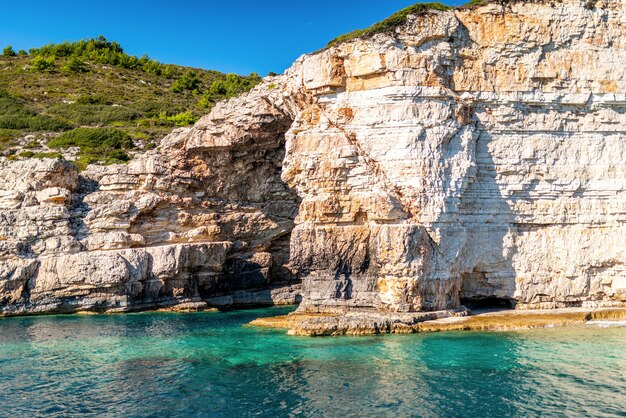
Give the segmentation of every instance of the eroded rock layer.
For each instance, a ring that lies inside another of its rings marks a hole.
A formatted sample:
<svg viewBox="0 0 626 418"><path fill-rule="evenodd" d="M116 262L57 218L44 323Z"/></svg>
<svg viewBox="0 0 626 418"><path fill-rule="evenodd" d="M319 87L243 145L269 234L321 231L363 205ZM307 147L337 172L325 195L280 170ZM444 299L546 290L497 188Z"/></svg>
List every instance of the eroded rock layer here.
<svg viewBox="0 0 626 418"><path fill-rule="evenodd" d="M503 301L518 308L626 306L626 5L620 1L565 0L553 3L518 2L410 16L395 32L351 41L300 58L284 75L270 78L246 95L219 105L192 128L178 130L163 140L160 148L123 166L92 167L79 175L70 164L56 160L2 162L0 310L5 313L141 308L184 303L214 305L295 301L302 297L300 311L335 313L348 309L393 312L441 311L482 300Z"/></svg>

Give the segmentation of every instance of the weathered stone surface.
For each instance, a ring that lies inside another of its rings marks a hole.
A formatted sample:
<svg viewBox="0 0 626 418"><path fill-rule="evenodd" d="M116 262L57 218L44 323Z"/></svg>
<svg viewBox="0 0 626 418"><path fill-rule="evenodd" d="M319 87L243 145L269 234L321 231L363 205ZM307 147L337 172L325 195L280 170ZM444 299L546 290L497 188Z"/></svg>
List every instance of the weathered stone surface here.
<svg viewBox="0 0 626 418"><path fill-rule="evenodd" d="M220 104L192 128L177 129L158 148L125 165L90 167L79 175L71 165L58 160L0 161L0 311L5 313L146 308L179 304L231 305L298 301L302 292L301 313L344 315L340 328L360 329L367 322L424 311L452 312L468 300L501 299L520 309L570 307L626 306L626 65L626 7L624 2L601 0L590 8L585 0L563 0L554 5L540 2L514 2L504 8L496 4L413 16L394 32L351 41L301 58L281 76L271 77L246 95ZM379 312L363 316L359 325L357 312Z"/></svg>
<svg viewBox="0 0 626 418"><path fill-rule="evenodd" d="M625 125L626 70L615 62L626 62L625 11L623 2L597 2L595 9L586 8L584 2L571 0L554 5L520 2L503 8L497 5L416 16L394 34L353 41L301 60L304 75L316 73L327 81L311 85L316 101L296 118L287 138L283 178L303 198L292 239L292 262L303 273L304 302L299 310L313 313L369 308L401 312L455 308L464 299L500 298L520 308L551 308L569 306L624 306L624 244ZM335 74L345 74L345 83L339 86Z"/></svg>

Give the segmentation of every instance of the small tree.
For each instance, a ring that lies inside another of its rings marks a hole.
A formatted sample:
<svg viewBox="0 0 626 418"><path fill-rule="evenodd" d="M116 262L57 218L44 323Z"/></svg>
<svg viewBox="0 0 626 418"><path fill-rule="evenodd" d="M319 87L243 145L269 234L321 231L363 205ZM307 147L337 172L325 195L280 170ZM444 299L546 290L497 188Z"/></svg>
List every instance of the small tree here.
<svg viewBox="0 0 626 418"><path fill-rule="evenodd" d="M227 75L224 79L215 80L208 89L204 92L203 96L199 102L200 107L209 108L219 101L237 96L242 93L247 92L263 80L258 74L254 73L244 77L232 73Z"/></svg>
<svg viewBox="0 0 626 418"><path fill-rule="evenodd" d="M6 57L13 57L17 55L11 45L7 45L3 50L2 55Z"/></svg>
<svg viewBox="0 0 626 418"><path fill-rule="evenodd" d="M61 69L62 72L67 73L82 73L87 71L87 69L83 61L77 57L71 57L68 61Z"/></svg>
<svg viewBox="0 0 626 418"><path fill-rule="evenodd" d="M197 75L193 70L190 70L172 84L172 88L171 86L171 91L175 93L180 93L186 90L196 91L200 85L200 80Z"/></svg>
<svg viewBox="0 0 626 418"><path fill-rule="evenodd" d="M178 72L174 66L168 64L163 66L162 73L163 76L169 79L175 78L178 74Z"/></svg>
<svg viewBox="0 0 626 418"><path fill-rule="evenodd" d="M161 64L157 61L149 60L150 61L145 61L142 68L144 72L157 75L161 75L163 71L163 65Z"/></svg>

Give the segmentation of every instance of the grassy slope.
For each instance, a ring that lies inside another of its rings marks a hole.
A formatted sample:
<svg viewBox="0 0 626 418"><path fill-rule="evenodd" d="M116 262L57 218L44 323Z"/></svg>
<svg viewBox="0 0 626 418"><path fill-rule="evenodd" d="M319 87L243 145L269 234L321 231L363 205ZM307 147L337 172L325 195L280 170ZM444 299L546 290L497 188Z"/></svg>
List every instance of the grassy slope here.
<svg viewBox="0 0 626 418"><path fill-rule="evenodd" d="M0 58L0 98L5 101L4 113L0 102L0 123L4 116L5 122L16 114L43 119L53 119L65 125L66 129L37 129L38 124L33 124L32 128L8 129L0 125L0 155L15 155L26 146L32 152L26 152L22 157L47 151L46 143L61 131L73 128L87 127L115 128L128 134L135 142L135 153L145 147L150 148L177 125L191 124L198 117L208 113L212 103L202 103L202 93L209 91L215 80L226 80L227 76L221 72L175 66L169 66L174 71L170 78L144 71L140 68L131 69L84 60L84 72L68 73L61 70L70 57L55 57L53 69L37 70L33 68L34 56L1 56ZM190 70L194 71L200 83L194 91L186 90L176 93L171 90L175 81ZM188 113L182 118L171 117L182 112ZM256 83L258 77L250 76ZM248 77L239 77L244 80Z"/></svg>

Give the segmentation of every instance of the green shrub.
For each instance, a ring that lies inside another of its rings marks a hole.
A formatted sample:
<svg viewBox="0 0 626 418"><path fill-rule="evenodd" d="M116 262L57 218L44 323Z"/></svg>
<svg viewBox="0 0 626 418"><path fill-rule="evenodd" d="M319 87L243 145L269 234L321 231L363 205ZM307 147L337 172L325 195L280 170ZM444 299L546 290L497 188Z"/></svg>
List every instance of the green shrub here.
<svg viewBox="0 0 626 418"><path fill-rule="evenodd" d="M535 2L539 3L541 2L545 2L545 0L472 0L460 7L470 7L481 6L493 3L497 4L504 7L513 3L525 1L530 3ZM586 8L590 3L595 4L597 0L588 0L585 5ZM561 0L557 1L560 2Z"/></svg>
<svg viewBox="0 0 626 418"><path fill-rule="evenodd" d="M123 68L129 69L133 69L139 66L139 60L137 57L128 55L126 54L122 54L118 57L117 64L115 64Z"/></svg>
<svg viewBox="0 0 626 418"><path fill-rule="evenodd" d="M136 121L137 126L145 128L164 127L170 127L175 125L171 121L167 120L167 116L166 112L162 112L160 115L154 116L150 118L143 118Z"/></svg>
<svg viewBox="0 0 626 418"><path fill-rule="evenodd" d="M49 70L54 68L55 64L55 56L46 57L38 55L32 59L30 63L33 69L37 71L44 71Z"/></svg>
<svg viewBox="0 0 626 418"><path fill-rule="evenodd" d="M130 69L141 68L139 69L147 68L151 72L157 71L162 65L146 56L139 58L126 54L119 43L108 41L103 35L93 39L82 40L75 42L65 42L58 44L51 44L38 48L34 48L30 50L30 54L48 57L71 57L81 61L88 61ZM146 64L153 64L146 67Z"/></svg>
<svg viewBox="0 0 626 418"><path fill-rule="evenodd" d="M172 79L178 76L179 71L177 70L175 66L171 65L164 65L162 69L162 74L165 78Z"/></svg>
<svg viewBox="0 0 626 418"><path fill-rule="evenodd" d="M262 81L262 79L257 73L252 73L246 77L239 76L235 74L229 74L223 79L218 79L213 82L208 90L204 93L202 98L199 102L200 107L209 108L219 101L237 96L248 91Z"/></svg>
<svg viewBox="0 0 626 418"><path fill-rule="evenodd" d="M66 130L72 128L68 124L48 116L40 115L22 104L16 99L10 96L5 92L0 92L0 129L28 130L31 131L53 131L57 132Z"/></svg>
<svg viewBox="0 0 626 418"><path fill-rule="evenodd" d="M110 149L133 148L132 140L129 135L120 130L109 128L78 128L61 134L48 142L48 146L52 148L67 148L72 146L76 146L82 148L105 148Z"/></svg>
<svg viewBox="0 0 626 418"><path fill-rule="evenodd" d="M0 116L33 116L37 114L20 103L15 99L11 97L0 97Z"/></svg>
<svg viewBox="0 0 626 418"><path fill-rule="evenodd" d="M66 64L61 67L61 71L68 74L77 73L83 73L88 71L85 64L82 60L77 57L71 57Z"/></svg>
<svg viewBox="0 0 626 418"><path fill-rule="evenodd" d="M494 0L470 0L470 1L462 6L467 7L479 6L487 4L496 1Z"/></svg>
<svg viewBox="0 0 626 418"><path fill-rule="evenodd" d="M94 163L107 164L124 163L131 159L124 150L134 147L131 137L124 132L116 129L108 128L78 128L61 134L48 142L48 146L52 148L60 148L79 147L79 152L75 162L81 171L88 165Z"/></svg>
<svg viewBox="0 0 626 418"><path fill-rule="evenodd" d="M65 119L79 125L105 125L113 122L122 121L126 122L131 121L137 118L141 115L132 109L121 106L115 106L84 104L75 103L73 104L62 104L50 107L48 113Z"/></svg>
<svg viewBox="0 0 626 418"><path fill-rule="evenodd" d="M105 163L110 164L116 163L120 161L125 162L129 161L131 159L130 158L123 150L119 149L115 149L110 151L109 151L106 156Z"/></svg>
<svg viewBox="0 0 626 418"><path fill-rule="evenodd" d="M10 129L36 131L48 131L59 132L67 130L71 128L71 126L64 122L44 115L26 116L13 116L0 116L0 129Z"/></svg>
<svg viewBox="0 0 626 418"><path fill-rule="evenodd" d="M218 96L221 95L227 97L232 97L249 90L261 81L261 79L257 74L253 73L249 76L245 78L232 73L225 76L225 79L214 81L208 91L210 94Z"/></svg>
<svg viewBox="0 0 626 418"><path fill-rule="evenodd" d="M23 151L18 154L19 157L30 158L36 154L32 151L26 150L27 151Z"/></svg>
<svg viewBox="0 0 626 418"><path fill-rule="evenodd" d="M161 118L166 120L179 127L192 125L198 120L197 116L190 112L185 112L170 116L162 115Z"/></svg>
<svg viewBox="0 0 626 418"><path fill-rule="evenodd" d="M99 161L98 157L90 153L84 153L78 155L74 162L80 171L82 171L90 164L94 163L98 163Z"/></svg>
<svg viewBox="0 0 626 418"><path fill-rule="evenodd" d="M36 113L21 103L15 98L11 96L7 93L3 91L0 91L0 116L32 116L36 115Z"/></svg>
<svg viewBox="0 0 626 418"><path fill-rule="evenodd" d="M193 91L197 90L201 82L197 75L195 71L190 70L174 82L170 90L175 93L181 93L185 90Z"/></svg>
<svg viewBox="0 0 626 418"><path fill-rule="evenodd" d="M3 50L2 55L6 57L13 57L17 55L15 51L13 49L11 45L7 45Z"/></svg>
<svg viewBox="0 0 626 418"><path fill-rule="evenodd" d="M131 129L125 131L131 136L131 138L136 142L143 142L148 141L152 138L151 137L149 133L143 130Z"/></svg>
<svg viewBox="0 0 626 418"><path fill-rule="evenodd" d="M80 152L74 162L80 171L84 170L89 164L100 164L105 165L125 163L130 161L130 156L121 150L112 150L104 152L96 149L87 149Z"/></svg>
<svg viewBox="0 0 626 418"><path fill-rule="evenodd" d="M150 61L145 62L142 67L142 70L147 73L154 74L159 76L162 74L163 70L163 65L161 65L158 61L154 61L150 60Z"/></svg>
<svg viewBox="0 0 626 418"><path fill-rule="evenodd" d="M21 129L7 129L22 138L34 129L49 128L59 132L78 127L116 127L130 135L136 145L153 142L169 133L174 126L193 123L193 115L199 115L206 112L198 105L202 93L207 90L215 80L225 79L226 75L218 72L161 64L145 56L134 59L121 58L125 53L119 44L102 38L75 42L66 42L56 45L48 45L32 50L31 56L4 59L6 68L0 72L0 90L7 89L17 100L0 91L0 115L4 127ZM183 78L178 84L201 91L196 95L186 88L179 94L170 92L173 83ZM42 72L30 67L33 60L37 62L43 59L49 60L37 68L43 68ZM227 97L219 94L211 96L208 106ZM4 153L9 150L21 151L18 144L5 148ZM81 73L80 65L73 64L82 62L88 71ZM234 94L238 89L225 88L226 94ZM137 64L135 68L130 70L120 68ZM181 113L190 113L189 117L175 116ZM158 116L164 112L166 117L162 119ZM77 101L71 105L67 99ZM123 106L109 106L115 103Z"/></svg>

